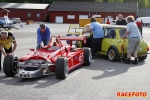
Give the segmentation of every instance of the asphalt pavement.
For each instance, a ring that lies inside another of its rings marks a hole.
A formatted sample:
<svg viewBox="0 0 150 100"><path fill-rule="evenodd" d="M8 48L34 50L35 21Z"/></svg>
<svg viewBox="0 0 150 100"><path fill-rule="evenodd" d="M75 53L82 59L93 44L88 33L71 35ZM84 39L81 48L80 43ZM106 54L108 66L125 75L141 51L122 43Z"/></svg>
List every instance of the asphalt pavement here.
<svg viewBox="0 0 150 100"><path fill-rule="evenodd" d="M149 55L145 61L141 62L137 65L132 65L125 64L121 62L113 62L109 61L107 57L98 56L98 58L93 61L90 66L83 66L69 73L68 77L64 80L58 80L55 75L45 76L40 78L32 79L26 79L18 78L17 76L13 77L6 77L4 73L0 73L0 100L150 100L150 57ZM13 29L12 30L16 38L18 45L17 49L14 53L20 57L30 52L30 48L36 48L36 30L40 23L36 23L32 25L26 25L23 22L23 27L20 27L20 25L14 25L19 28L19 30ZM50 27L52 35L64 35L67 33L69 24L60 24L46 23L47 26ZM129 98L125 96L123 97L117 97L117 92L121 93L125 93L129 92L133 93L147 93L147 97L142 97L144 96L138 97L134 96ZM150 46L150 28L144 26L143 31L143 37Z"/></svg>

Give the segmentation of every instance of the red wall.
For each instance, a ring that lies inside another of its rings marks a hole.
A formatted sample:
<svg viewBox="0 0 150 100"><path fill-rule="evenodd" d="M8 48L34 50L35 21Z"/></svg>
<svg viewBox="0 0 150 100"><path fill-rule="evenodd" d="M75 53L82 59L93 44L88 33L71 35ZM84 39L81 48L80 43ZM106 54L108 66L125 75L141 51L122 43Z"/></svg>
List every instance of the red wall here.
<svg viewBox="0 0 150 100"><path fill-rule="evenodd" d="M4 15L7 15L7 11L4 10L0 8L0 17L4 17Z"/></svg>
<svg viewBox="0 0 150 100"><path fill-rule="evenodd" d="M79 21L79 15L87 15L91 15L89 17L89 18L92 17L93 13L95 16L96 14L101 15L101 18L106 18L104 17L110 16L114 18L112 19L116 19L116 17L118 14L122 14L124 18L128 16L129 15L133 15L135 18L136 14L137 13L116 13L112 12L114 13L110 12L90 12L91 13L89 14L89 12L51 12L49 10L49 18L50 22L55 23L55 16L63 16L63 22L66 23L78 23ZM67 15L75 15L75 19L69 19L68 20Z"/></svg>
<svg viewBox="0 0 150 100"><path fill-rule="evenodd" d="M50 7L47 7L47 8L43 10L39 9L41 10L37 9L7 9L10 11L8 15L9 18L17 17L21 18L22 21L32 20L35 21L43 21L45 15L48 14L48 8ZM31 15L31 17L28 17L28 13L32 14ZM37 14L40 14L40 17L37 17Z"/></svg>

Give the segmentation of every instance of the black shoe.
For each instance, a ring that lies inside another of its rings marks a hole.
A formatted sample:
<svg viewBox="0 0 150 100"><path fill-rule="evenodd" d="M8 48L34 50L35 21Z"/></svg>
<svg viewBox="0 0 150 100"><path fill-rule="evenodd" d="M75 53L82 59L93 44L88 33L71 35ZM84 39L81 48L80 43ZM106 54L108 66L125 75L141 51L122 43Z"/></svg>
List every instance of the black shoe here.
<svg viewBox="0 0 150 100"><path fill-rule="evenodd" d="M131 63L134 64L138 64L138 62L139 61L135 60Z"/></svg>
<svg viewBox="0 0 150 100"><path fill-rule="evenodd" d="M126 64L131 64L131 62L130 58L126 58L124 62Z"/></svg>

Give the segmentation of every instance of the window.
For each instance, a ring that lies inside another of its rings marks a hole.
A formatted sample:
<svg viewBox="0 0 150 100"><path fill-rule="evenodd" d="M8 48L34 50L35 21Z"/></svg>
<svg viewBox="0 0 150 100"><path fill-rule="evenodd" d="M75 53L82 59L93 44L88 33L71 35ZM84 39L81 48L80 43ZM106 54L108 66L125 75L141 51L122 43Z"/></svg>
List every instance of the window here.
<svg viewBox="0 0 150 100"><path fill-rule="evenodd" d="M105 38L114 38L112 39L116 38L116 36L115 29L113 28L106 28L105 31Z"/></svg>
<svg viewBox="0 0 150 100"><path fill-rule="evenodd" d="M28 13L28 17L31 17L31 13Z"/></svg>
<svg viewBox="0 0 150 100"><path fill-rule="evenodd" d="M40 17L40 14L37 14L37 17Z"/></svg>
<svg viewBox="0 0 150 100"><path fill-rule="evenodd" d="M126 31L125 29L121 29L123 30L119 30L120 37L124 37L123 36ZM125 37L128 38L128 35Z"/></svg>

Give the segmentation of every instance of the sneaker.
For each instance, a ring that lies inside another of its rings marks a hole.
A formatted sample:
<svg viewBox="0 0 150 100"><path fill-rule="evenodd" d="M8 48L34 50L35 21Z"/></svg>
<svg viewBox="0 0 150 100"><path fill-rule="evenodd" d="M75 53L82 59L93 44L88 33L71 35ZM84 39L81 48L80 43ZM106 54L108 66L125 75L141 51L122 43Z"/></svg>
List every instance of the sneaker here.
<svg viewBox="0 0 150 100"><path fill-rule="evenodd" d="M135 62L135 60L131 63L134 64L138 64L138 63L137 59Z"/></svg>
<svg viewBox="0 0 150 100"><path fill-rule="evenodd" d="M131 64L131 62L130 58L126 58L124 62L126 64Z"/></svg>

